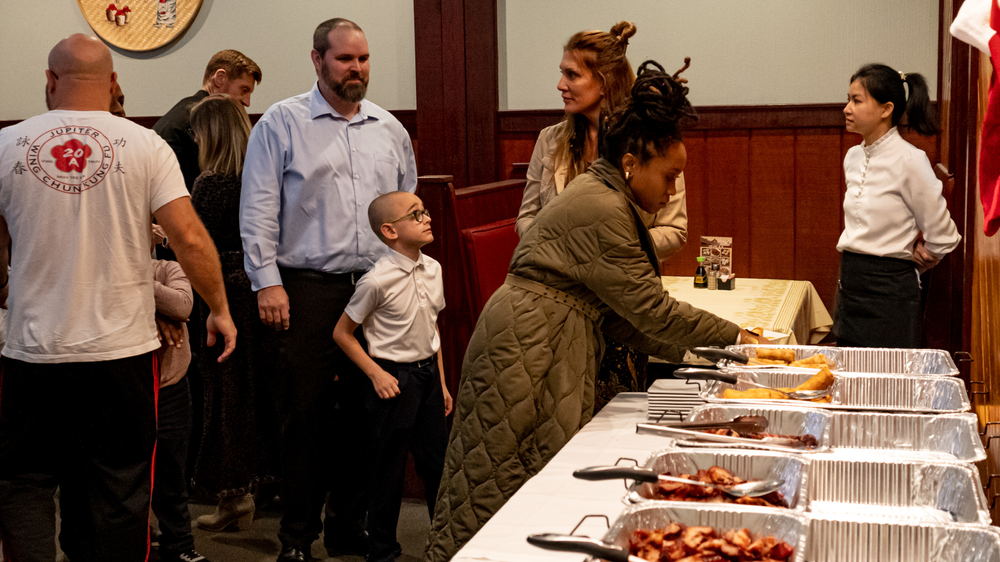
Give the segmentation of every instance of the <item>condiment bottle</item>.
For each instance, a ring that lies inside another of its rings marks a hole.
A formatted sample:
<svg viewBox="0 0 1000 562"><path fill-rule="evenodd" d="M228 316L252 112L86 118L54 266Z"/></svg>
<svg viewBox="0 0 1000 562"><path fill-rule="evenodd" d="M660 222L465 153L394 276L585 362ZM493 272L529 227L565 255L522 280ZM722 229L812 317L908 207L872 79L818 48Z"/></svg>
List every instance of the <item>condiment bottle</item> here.
<svg viewBox="0 0 1000 562"><path fill-rule="evenodd" d="M703 264L706 257L700 256L695 259L698 263L694 280L694 288L707 288L708 286L706 270Z"/></svg>
<svg viewBox="0 0 1000 562"><path fill-rule="evenodd" d="M718 279L720 275L720 267L718 263L712 264L710 269L708 273L707 286L708 290L717 290L718 286Z"/></svg>

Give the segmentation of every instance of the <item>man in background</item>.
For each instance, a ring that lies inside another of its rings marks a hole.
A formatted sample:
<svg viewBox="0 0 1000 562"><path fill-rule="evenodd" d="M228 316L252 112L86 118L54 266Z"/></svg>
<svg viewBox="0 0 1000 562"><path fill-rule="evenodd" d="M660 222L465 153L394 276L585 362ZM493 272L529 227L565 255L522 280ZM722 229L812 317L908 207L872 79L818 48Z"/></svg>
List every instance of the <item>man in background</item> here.
<svg viewBox="0 0 1000 562"><path fill-rule="evenodd" d="M210 59L204 74L202 88L193 95L181 100L156 122L153 129L170 147L176 155L189 193L200 171L198 161L198 147L190 127L190 111L199 101L212 94L225 94L238 101L245 107L249 107L255 85L261 83L262 75L260 67L252 60L238 51L229 49L218 52Z"/></svg>

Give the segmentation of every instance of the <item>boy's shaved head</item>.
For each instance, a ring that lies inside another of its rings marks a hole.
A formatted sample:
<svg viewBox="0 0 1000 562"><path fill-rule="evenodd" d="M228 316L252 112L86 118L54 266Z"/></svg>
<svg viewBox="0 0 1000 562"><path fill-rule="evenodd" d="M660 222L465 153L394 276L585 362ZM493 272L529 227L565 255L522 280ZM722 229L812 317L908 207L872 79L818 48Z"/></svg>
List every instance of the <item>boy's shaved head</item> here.
<svg viewBox="0 0 1000 562"><path fill-rule="evenodd" d="M413 194L406 192L394 191L379 196L369 205L368 212L368 216L371 228L382 241L385 242L381 229L382 225L399 217L406 214L409 205L415 201L419 203L419 199Z"/></svg>

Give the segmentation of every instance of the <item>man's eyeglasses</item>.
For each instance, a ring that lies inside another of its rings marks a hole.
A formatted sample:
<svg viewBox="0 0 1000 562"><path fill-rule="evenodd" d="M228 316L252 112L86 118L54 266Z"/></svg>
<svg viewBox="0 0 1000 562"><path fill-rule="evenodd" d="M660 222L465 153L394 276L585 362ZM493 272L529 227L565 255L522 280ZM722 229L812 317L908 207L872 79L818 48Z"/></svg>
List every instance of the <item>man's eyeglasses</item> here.
<svg viewBox="0 0 1000 562"><path fill-rule="evenodd" d="M390 224L398 222L406 219L411 218L419 224L423 223L425 218L430 219L431 217L429 211L421 209L418 209L401 217L394 220L387 222Z"/></svg>

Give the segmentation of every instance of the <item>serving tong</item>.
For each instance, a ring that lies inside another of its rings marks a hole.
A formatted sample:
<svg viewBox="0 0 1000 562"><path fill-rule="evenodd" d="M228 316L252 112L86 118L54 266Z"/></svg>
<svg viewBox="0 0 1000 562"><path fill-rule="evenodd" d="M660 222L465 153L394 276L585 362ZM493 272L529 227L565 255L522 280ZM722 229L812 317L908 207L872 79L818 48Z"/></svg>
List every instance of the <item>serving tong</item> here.
<svg viewBox="0 0 1000 562"><path fill-rule="evenodd" d="M652 483L665 482L673 482L717 489L726 494L735 497L760 497L780 489L784 484L785 480L765 480L745 482L740 484L727 485L708 483L695 480L670 476L656 472L652 469L633 466L594 466L573 471L573 476L582 480L595 481L600 481L620 478Z"/></svg>
<svg viewBox="0 0 1000 562"><path fill-rule="evenodd" d="M807 445L800 440L780 437L766 437L762 439L754 439L721 435L668 425L637 423L636 428L636 434L658 435L677 439L713 442L774 451L800 453L808 450Z"/></svg>
<svg viewBox="0 0 1000 562"><path fill-rule="evenodd" d="M804 400L808 401L829 396L831 392L831 388L812 390L784 390L767 386L756 382L741 378L736 375L710 369L704 369L684 368L676 370L674 375L684 378L691 379L714 380L735 385L738 383L742 383L752 386L774 391L780 393L793 400ZM811 371L818 371L814 369L808 369Z"/></svg>

